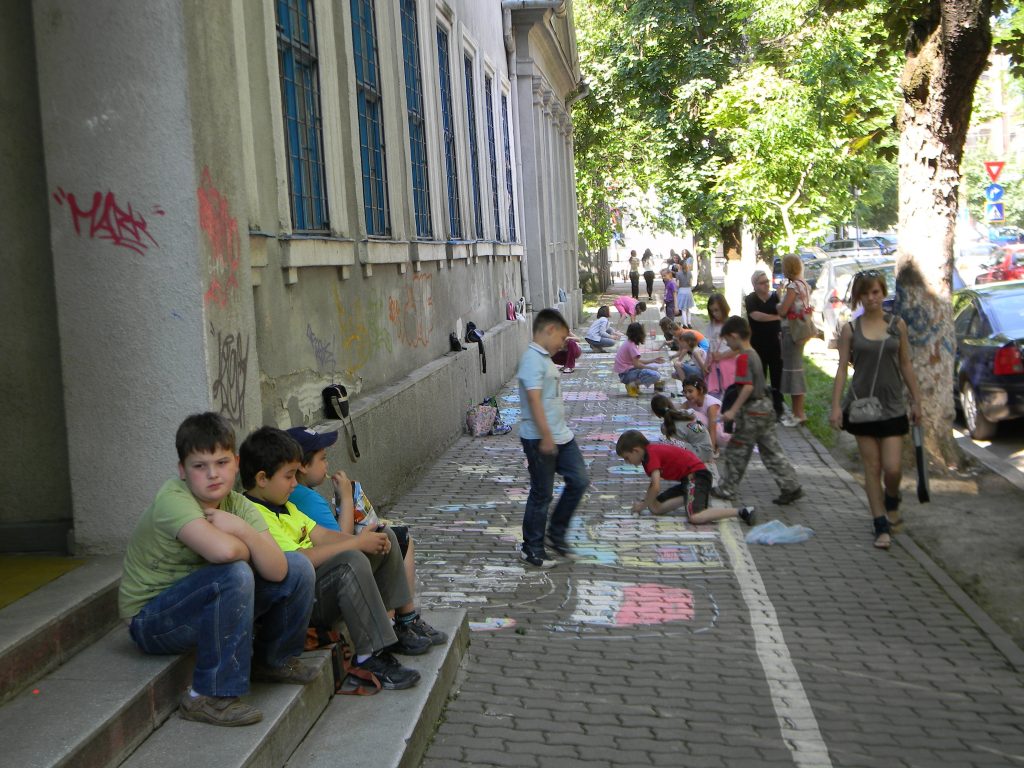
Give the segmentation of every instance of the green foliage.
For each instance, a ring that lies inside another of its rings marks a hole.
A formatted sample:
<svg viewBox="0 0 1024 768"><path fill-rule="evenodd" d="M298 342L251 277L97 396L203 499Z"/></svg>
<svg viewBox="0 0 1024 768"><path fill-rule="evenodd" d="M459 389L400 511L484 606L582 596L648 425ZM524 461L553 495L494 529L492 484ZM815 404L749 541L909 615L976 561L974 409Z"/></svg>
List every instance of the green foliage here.
<svg viewBox="0 0 1024 768"><path fill-rule="evenodd" d="M871 210L885 206L889 220L894 219L893 164L895 153L893 121L898 101L895 57L878 50L884 36L875 31L871 12L856 9L831 16L820 13L817 3L787 0L634 0L581 0L576 6L581 66L594 94L576 108L577 180L583 235L591 245L605 244L621 219L642 223L683 221L699 234L715 233L733 220L746 219L765 244L797 238L799 231L820 230L829 220L842 220L852 212L855 188L861 190L860 205Z"/></svg>

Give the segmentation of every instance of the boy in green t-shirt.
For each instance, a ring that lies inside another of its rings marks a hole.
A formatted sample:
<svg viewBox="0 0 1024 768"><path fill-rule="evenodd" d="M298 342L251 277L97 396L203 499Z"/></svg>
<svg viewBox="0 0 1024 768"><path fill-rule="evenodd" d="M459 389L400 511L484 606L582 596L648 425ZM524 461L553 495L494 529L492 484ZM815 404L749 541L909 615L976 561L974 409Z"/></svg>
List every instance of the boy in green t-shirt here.
<svg viewBox="0 0 1024 768"><path fill-rule="evenodd" d="M137 645L146 653L174 654L197 650L192 686L181 699L179 711L182 718L219 725L234 726L253 724L263 718L259 710L237 699L248 692L250 678L305 684L316 678L320 671L299 661L312 604L314 573L308 560L293 553L285 554L274 541L256 507L232 489L238 467L233 430L222 416L209 412L187 417L176 434L180 479L167 481L137 523L127 547L119 593L119 611ZM261 628L254 638L253 625L257 617Z"/></svg>
<svg viewBox="0 0 1024 768"><path fill-rule="evenodd" d="M316 627L330 627L343 617L352 638L357 666L374 674L386 689L404 689L415 685L421 677L417 671L403 666L392 656L391 651L413 655L427 653L432 643L409 628L393 627L387 611L412 603L397 540L393 531L383 528L368 527L356 535L329 530L301 512L288 498L297 484L296 475L301 465L302 449L290 435L276 428L262 427L249 435L240 447L240 474L246 497L256 503L275 540L286 552L303 554L316 569L314 610L311 622Z"/></svg>

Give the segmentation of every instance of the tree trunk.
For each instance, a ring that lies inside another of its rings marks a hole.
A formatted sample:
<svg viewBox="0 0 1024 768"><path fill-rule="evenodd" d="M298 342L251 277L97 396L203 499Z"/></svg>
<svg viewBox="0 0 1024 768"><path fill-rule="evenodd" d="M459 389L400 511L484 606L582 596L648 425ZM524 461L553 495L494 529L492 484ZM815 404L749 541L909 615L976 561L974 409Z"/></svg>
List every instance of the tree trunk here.
<svg viewBox="0 0 1024 768"><path fill-rule="evenodd" d="M960 454L950 433L954 414L952 390L954 346L950 292L961 158L972 107L975 84L986 65L991 45L990 0L931 0L931 15L916 22L907 44L907 58L900 81L904 100L899 120L900 134L899 162L900 190L896 311L907 323L914 367L922 397L921 408L929 453L948 467L960 463Z"/></svg>

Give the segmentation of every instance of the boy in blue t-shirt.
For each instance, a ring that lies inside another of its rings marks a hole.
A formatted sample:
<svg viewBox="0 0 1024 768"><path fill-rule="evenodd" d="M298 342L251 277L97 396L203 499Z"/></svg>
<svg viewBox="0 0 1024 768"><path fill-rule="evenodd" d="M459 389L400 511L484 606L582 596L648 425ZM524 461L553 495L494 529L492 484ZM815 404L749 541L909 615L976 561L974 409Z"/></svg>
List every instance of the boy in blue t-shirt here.
<svg viewBox="0 0 1024 768"><path fill-rule="evenodd" d="M355 534L361 521L355 504L369 504L358 483L349 480L345 472L340 470L331 476L334 492L334 510L325 498L313 489L318 486L328 477L329 469L326 449L337 442L338 432L320 432L308 427L293 427L286 431L302 448L302 459L297 475L297 483L288 500L323 527L350 535ZM393 526L388 524L387 529L395 535L399 545L398 555L402 558L411 601L395 610L396 633L407 630L428 640L433 646L447 643L447 634L431 626L419 613L412 599L415 594L415 546L406 526ZM360 499L354 496L358 488Z"/></svg>
<svg viewBox="0 0 1024 768"><path fill-rule="evenodd" d="M523 561L535 567L548 568L555 566L555 561L548 559L545 548L545 530L548 543L557 554L565 556L572 552L565 538L570 521L589 483L585 464L573 434L566 424L559 372L550 357L563 348L570 331L568 324L558 310L544 309L537 313L533 325L533 339L521 359L517 373L521 410L520 438L527 460L530 477L530 488L523 519L523 544L520 556ZM548 508L553 497L554 476L556 472L563 476L566 485L548 523Z"/></svg>

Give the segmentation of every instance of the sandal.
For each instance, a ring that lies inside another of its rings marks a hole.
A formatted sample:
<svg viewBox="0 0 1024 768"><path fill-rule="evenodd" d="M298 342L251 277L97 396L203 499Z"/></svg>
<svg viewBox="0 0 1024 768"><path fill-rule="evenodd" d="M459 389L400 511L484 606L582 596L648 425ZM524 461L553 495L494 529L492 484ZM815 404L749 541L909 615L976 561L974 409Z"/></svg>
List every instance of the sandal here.
<svg viewBox="0 0 1024 768"><path fill-rule="evenodd" d="M880 549L888 550L891 546L890 524L888 518L884 515L873 518L875 535L874 546Z"/></svg>

